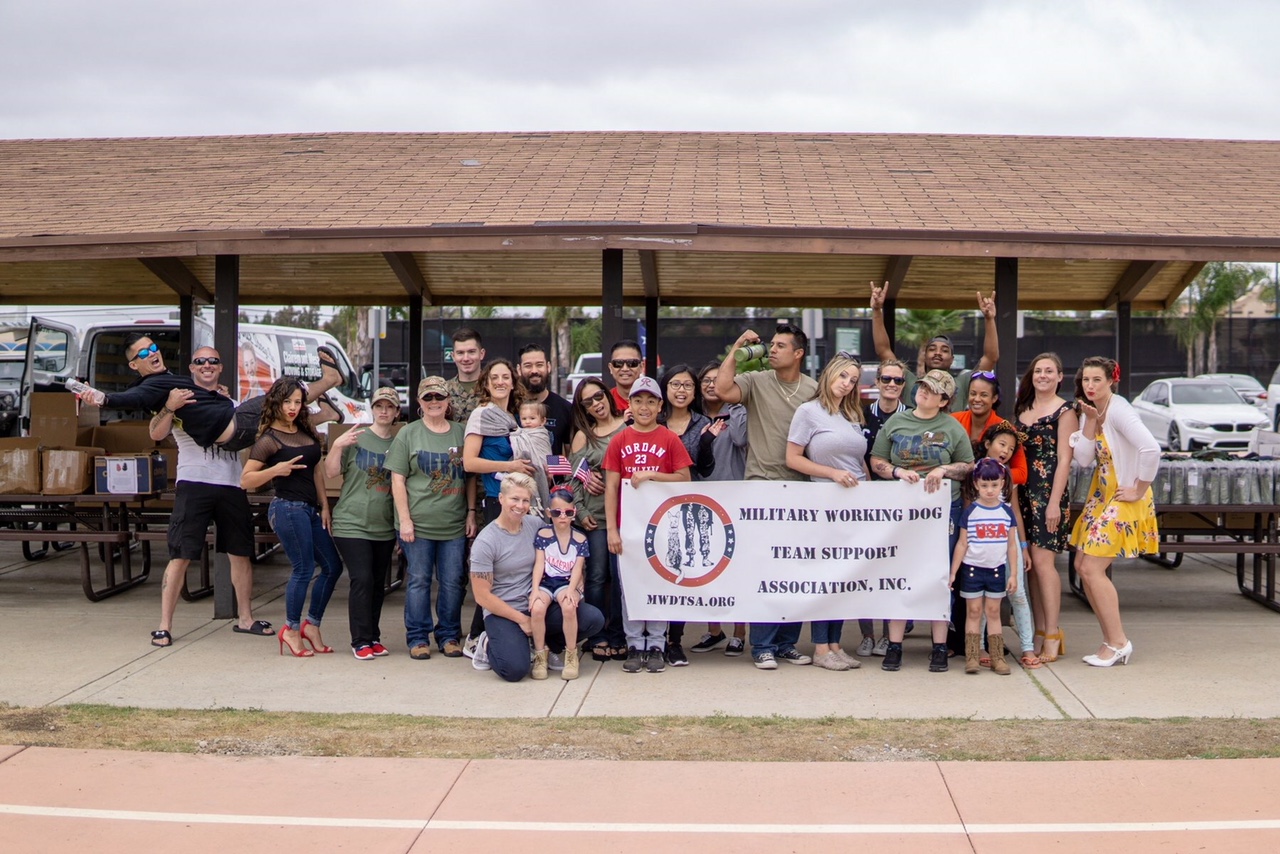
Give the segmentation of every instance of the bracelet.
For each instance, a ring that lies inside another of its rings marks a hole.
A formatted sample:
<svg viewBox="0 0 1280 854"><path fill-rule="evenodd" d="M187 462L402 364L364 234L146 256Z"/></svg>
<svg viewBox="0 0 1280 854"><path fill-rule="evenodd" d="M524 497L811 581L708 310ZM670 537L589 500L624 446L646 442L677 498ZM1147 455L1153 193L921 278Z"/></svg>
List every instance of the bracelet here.
<svg viewBox="0 0 1280 854"><path fill-rule="evenodd" d="M897 479L898 466L894 466L891 471L891 475L892 479Z"/></svg>

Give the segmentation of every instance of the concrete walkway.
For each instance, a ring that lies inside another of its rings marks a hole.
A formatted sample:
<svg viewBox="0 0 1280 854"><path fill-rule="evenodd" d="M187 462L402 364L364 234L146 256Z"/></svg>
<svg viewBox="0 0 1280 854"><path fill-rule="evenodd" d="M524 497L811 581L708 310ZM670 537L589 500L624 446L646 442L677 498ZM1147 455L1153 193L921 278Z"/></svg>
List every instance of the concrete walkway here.
<svg viewBox="0 0 1280 854"><path fill-rule="evenodd" d="M178 604L174 647L159 650L148 643L159 614L159 579L95 605L81 595L75 554L28 563L14 543L0 548L0 693L0 701L23 706L84 702L145 707L219 708L500 717L659 715L778 715L799 717L844 716L884 718L1103 718L1201 716L1273 717L1280 714L1280 659L1263 652L1280 647L1280 616L1237 594L1232 559L1187 557L1181 569L1170 571L1143 561L1123 561L1115 570L1127 630L1137 649L1130 666L1095 670L1078 659L1096 648L1101 636L1089 610L1071 594L1064 595L1062 619L1069 653L1055 664L1000 679L987 671L972 678L956 667L946 674L927 673L928 638L921 629L907 639L903 671L881 672L878 658L865 659L862 669L843 673L783 665L775 672L756 671L748 656L730 659L717 652L692 656L692 665L656 674L623 674L619 663L586 662L580 680L506 684L490 673L474 672L468 659L410 660L403 645L402 594L389 596L383 618L384 639L394 654L372 662L359 662L348 654L345 578L330 605L323 631L337 654L304 659L278 656L276 639L233 633L230 621L212 621L212 601ZM280 556L256 569L255 615L281 625L287 564ZM695 643L704 627L690 623L685 644ZM856 646L856 622L845 631Z"/></svg>

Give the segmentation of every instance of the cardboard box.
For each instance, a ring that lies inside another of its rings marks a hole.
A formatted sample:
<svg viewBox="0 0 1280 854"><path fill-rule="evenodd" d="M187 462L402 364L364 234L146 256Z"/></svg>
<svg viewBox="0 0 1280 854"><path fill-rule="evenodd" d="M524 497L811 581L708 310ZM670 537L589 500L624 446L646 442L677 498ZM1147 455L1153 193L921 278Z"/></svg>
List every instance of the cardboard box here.
<svg viewBox="0 0 1280 854"><path fill-rule="evenodd" d="M30 394L31 425L29 435L40 440L45 447L65 447L88 446L92 439L92 429L98 425L100 414L98 407L81 405L78 399L70 393L45 392Z"/></svg>
<svg viewBox="0 0 1280 854"><path fill-rule="evenodd" d="M141 494L159 492L167 488L166 462L164 456L157 454L115 455L98 456L94 462L94 491L98 494Z"/></svg>
<svg viewBox="0 0 1280 854"><path fill-rule="evenodd" d="M171 489L175 487L176 483L178 452L177 448L165 447L160 447L158 450L165 460L166 466L166 488Z"/></svg>
<svg viewBox="0 0 1280 854"><path fill-rule="evenodd" d="M41 493L48 495L73 495L87 493L93 485L93 459L103 454L102 449L93 447L73 446L64 448L45 448L42 453L43 480Z"/></svg>
<svg viewBox="0 0 1280 854"><path fill-rule="evenodd" d="M0 438L0 493L9 494L39 494L42 485L40 443L39 438Z"/></svg>
<svg viewBox="0 0 1280 854"><path fill-rule="evenodd" d="M144 453L150 451L156 446L156 442L150 438L150 421L122 420L113 422L93 428L91 441L86 444L96 447L102 447L108 455Z"/></svg>

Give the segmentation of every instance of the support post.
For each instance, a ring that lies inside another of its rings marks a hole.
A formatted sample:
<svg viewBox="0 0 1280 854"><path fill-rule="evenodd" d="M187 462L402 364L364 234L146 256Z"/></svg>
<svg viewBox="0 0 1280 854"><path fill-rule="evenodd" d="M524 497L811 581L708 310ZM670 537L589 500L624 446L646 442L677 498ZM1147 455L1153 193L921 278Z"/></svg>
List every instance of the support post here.
<svg viewBox="0 0 1280 854"><path fill-rule="evenodd" d="M1123 301L1116 304L1116 326L1117 340L1115 356L1120 365L1121 375L1118 393L1127 399L1131 397L1130 391L1132 387L1131 371L1132 367L1132 303Z"/></svg>
<svg viewBox="0 0 1280 854"><path fill-rule="evenodd" d="M887 336L892 346L896 347L897 342L896 337L896 299L886 299L883 308L883 320ZM908 369L914 372L916 368L915 360L911 358L908 362ZM907 389L907 395L909 397L911 389Z"/></svg>
<svg viewBox="0 0 1280 854"><path fill-rule="evenodd" d="M645 320L647 340L646 367L646 374L656 380L658 376L659 342L659 319L660 297L646 297L645 304Z"/></svg>
<svg viewBox="0 0 1280 854"><path fill-rule="evenodd" d="M224 371L223 380L231 390L239 390L238 326L240 259L238 255L218 255L215 259L215 309L214 344L224 361ZM215 552L213 557L214 585L214 619L233 619L236 615L235 595L231 581L229 561L227 555ZM225 371L228 361L232 367L230 371Z"/></svg>
<svg viewBox="0 0 1280 854"><path fill-rule="evenodd" d="M603 361L609 358L609 348L616 342L624 338L623 323L623 251L619 249L605 249L602 253L602 300L601 347ZM606 371L605 381L612 385Z"/></svg>
<svg viewBox="0 0 1280 854"><path fill-rule="evenodd" d="M1018 340L1017 336L1018 286L1018 258L997 258L995 264L995 283L997 314L996 327L999 338L999 359L996 368L1004 403L1004 417L1011 417L1013 402L1016 396L1018 379Z"/></svg>
<svg viewBox="0 0 1280 854"><path fill-rule="evenodd" d="M188 370L195 347L194 336L194 298L188 294L179 297L180 314L179 321L179 340L178 363L182 366L181 370Z"/></svg>
<svg viewBox="0 0 1280 854"><path fill-rule="evenodd" d="M408 340L407 344L409 413L410 421L418 416L417 388L423 376L423 330L424 296L409 296L408 313Z"/></svg>

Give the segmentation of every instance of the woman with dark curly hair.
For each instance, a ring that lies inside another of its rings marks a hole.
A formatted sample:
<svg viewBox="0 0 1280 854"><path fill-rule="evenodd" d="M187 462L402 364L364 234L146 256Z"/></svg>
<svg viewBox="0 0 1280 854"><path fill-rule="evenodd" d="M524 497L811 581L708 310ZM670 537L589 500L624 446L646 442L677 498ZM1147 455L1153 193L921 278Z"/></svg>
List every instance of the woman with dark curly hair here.
<svg viewBox="0 0 1280 854"><path fill-rule="evenodd" d="M275 381L266 394L258 435L242 473L241 487L252 491L272 482L276 493L268 509L268 519L293 567L286 591L286 622L279 634L281 655L287 645L292 655L302 657L334 651L321 640L320 623L343 566L330 534L331 520L320 463L322 454L320 440L311 423L304 401L304 387L295 377L283 377ZM312 591L307 619L302 619L302 610L317 564L321 570Z"/></svg>

